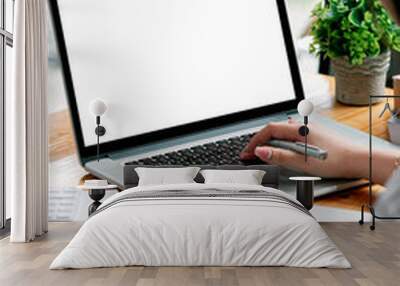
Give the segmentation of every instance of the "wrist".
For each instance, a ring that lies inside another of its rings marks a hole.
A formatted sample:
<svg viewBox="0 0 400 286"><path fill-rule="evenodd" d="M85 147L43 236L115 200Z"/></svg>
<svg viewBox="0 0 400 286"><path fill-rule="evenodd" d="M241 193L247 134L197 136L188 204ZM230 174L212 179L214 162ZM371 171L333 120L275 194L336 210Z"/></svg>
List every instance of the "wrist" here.
<svg viewBox="0 0 400 286"><path fill-rule="evenodd" d="M393 172L400 164L400 152L390 152L379 150L377 150L372 152L372 182L383 185L389 178ZM345 154L346 161L345 176L347 178L369 178L369 150L361 148L357 150L348 150Z"/></svg>
<svg viewBox="0 0 400 286"><path fill-rule="evenodd" d="M372 181L379 184L384 185L391 176L394 170L399 167L400 159L400 153L394 151L378 150L373 152L372 161L373 165L372 172Z"/></svg>

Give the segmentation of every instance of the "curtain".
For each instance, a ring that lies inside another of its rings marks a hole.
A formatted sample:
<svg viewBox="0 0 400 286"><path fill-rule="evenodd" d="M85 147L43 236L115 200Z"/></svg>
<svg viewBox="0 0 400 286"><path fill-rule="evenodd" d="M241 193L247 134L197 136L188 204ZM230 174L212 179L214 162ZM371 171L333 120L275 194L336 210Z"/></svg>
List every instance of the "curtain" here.
<svg viewBox="0 0 400 286"><path fill-rule="evenodd" d="M48 223L47 219L48 213L47 201L48 189L48 146L47 123L47 15L46 0L15 0L14 35L14 45L13 52L14 68L12 76L12 89L11 98L8 98L10 107L6 114L6 134L9 138L6 148L8 156L7 165L9 171L8 176L11 195L11 231L10 242L28 242L48 231Z"/></svg>

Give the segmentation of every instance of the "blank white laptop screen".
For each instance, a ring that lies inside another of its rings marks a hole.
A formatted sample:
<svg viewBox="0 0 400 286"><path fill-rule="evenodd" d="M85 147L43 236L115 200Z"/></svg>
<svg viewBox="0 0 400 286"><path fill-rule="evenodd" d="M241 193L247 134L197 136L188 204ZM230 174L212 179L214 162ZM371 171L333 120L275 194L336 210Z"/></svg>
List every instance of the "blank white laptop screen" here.
<svg viewBox="0 0 400 286"><path fill-rule="evenodd" d="M108 131L101 142L114 140L164 129L294 99L295 94L276 2L272 0L64 0L59 0L59 9L85 146L97 144L94 132L95 119L89 110L89 103L97 97L107 102L108 109L101 121Z"/></svg>

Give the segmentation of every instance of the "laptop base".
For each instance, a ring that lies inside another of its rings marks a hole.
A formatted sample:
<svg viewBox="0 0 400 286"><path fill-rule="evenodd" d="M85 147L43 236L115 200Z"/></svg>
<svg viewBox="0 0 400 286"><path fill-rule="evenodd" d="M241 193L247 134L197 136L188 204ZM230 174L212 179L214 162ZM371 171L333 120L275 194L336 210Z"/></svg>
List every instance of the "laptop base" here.
<svg viewBox="0 0 400 286"><path fill-rule="evenodd" d="M119 185L123 190L123 165L128 162L137 162L143 158L151 158L151 155L157 155L164 154L171 151L174 152L185 148L207 144L231 137L251 133L257 131L268 122L285 120L287 114L279 114L252 121L254 122L246 122L231 126L217 130L211 130L207 139L207 131L200 135L189 135L194 136L199 140L190 142L190 140L186 142L181 138L177 139L180 143L175 148L173 144L157 144L153 151L151 146L145 146L146 152L137 152L137 148L131 152L127 150L122 151L126 154L126 158L119 153L118 159L109 159L111 158L101 159L98 163L95 159L85 164L85 168L94 175L102 179L106 179L111 183ZM368 134L337 122L321 115L312 115L311 122L315 121L319 124L338 132L341 136L345 136L357 144L364 147L368 145ZM348 190L354 188L364 186L369 183L365 180L326 179L315 184L315 197L319 197ZM282 170L282 175L280 181L280 189L290 194L295 194L295 184L287 179L290 176L300 175L298 173L286 170ZM382 148L395 150L399 150L400 147L382 139L375 137L373 139L374 148ZM232 162L232 164L237 164L237 162ZM135 154L131 156L128 155Z"/></svg>

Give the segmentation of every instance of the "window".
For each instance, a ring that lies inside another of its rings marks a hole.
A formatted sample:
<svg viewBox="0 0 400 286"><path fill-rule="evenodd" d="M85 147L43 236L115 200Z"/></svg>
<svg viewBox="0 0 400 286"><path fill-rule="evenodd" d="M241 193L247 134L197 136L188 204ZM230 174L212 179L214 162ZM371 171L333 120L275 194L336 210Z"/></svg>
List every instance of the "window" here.
<svg viewBox="0 0 400 286"><path fill-rule="evenodd" d="M11 75L12 59L13 33L14 11L14 0L0 0L0 229L4 230L10 216L9 198L10 196L5 187L5 140L5 107L6 103L5 99L7 94L11 92Z"/></svg>

